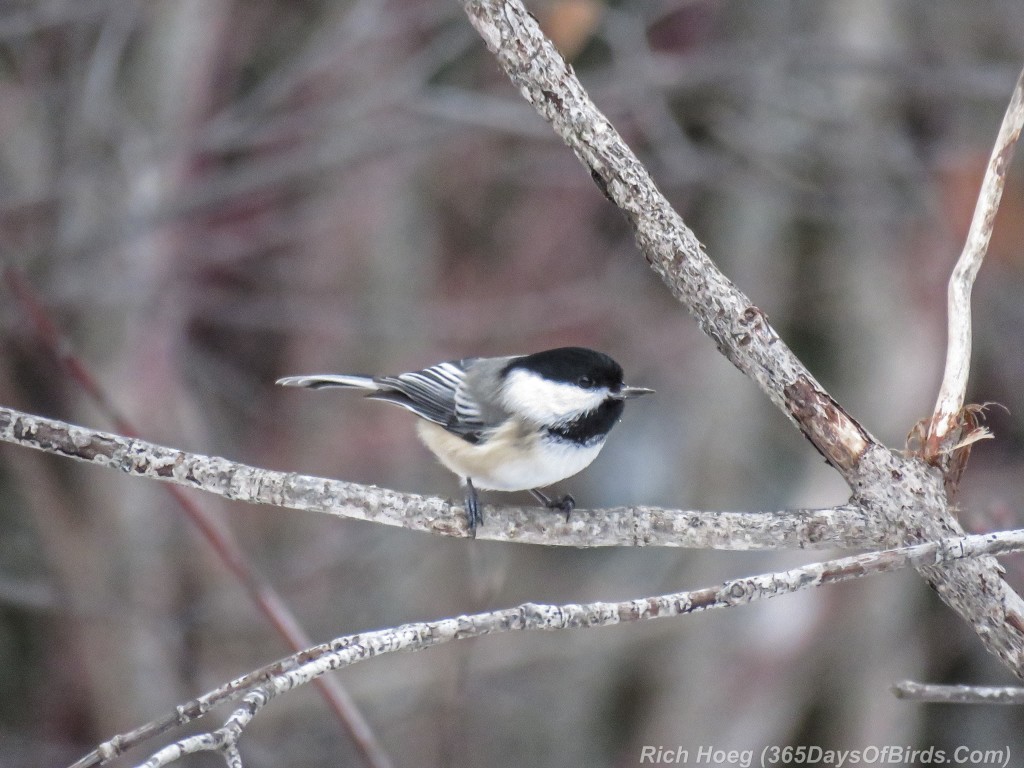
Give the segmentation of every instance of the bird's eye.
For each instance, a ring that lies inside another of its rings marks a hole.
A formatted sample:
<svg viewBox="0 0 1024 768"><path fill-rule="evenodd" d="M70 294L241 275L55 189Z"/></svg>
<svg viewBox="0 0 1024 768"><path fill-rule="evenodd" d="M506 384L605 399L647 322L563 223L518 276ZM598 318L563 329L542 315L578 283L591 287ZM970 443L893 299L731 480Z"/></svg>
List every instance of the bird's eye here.
<svg viewBox="0 0 1024 768"><path fill-rule="evenodd" d="M593 380L590 376L584 375L579 377L577 381L578 386L585 388L592 388L594 384Z"/></svg>

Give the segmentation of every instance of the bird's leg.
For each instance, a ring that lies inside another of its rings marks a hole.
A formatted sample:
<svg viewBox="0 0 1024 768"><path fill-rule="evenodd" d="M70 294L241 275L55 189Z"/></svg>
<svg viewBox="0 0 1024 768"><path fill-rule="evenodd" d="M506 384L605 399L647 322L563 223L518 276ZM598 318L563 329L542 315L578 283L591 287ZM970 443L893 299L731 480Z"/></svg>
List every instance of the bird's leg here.
<svg viewBox="0 0 1024 768"><path fill-rule="evenodd" d="M530 489L529 492L541 503L549 509L556 509L565 513L567 523L569 521L571 514L575 507L575 501L573 497L567 494L558 499L552 499L538 489Z"/></svg>
<svg viewBox="0 0 1024 768"><path fill-rule="evenodd" d="M465 508L468 520L469 531L471 538L476 538L477 525L483 523L482 513L480 510L478 496L475 487L473 486L471 478L466 478Z"/></svg>

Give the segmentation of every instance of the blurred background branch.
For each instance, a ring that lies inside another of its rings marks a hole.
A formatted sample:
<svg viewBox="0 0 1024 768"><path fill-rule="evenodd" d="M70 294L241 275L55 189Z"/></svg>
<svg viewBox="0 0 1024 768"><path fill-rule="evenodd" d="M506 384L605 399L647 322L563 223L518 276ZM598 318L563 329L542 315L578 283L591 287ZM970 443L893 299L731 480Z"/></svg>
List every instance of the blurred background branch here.
<svg viewBox="0 0 1024 768"><path fill-rule="evenodd" d="M313 643L287 606L271 585L256 572L224 524L180 488L168 484L167 490L181 511L194 525L226 567L238 581L267 621L293 651L300 651ZM110 421L129 439L138 437L138 431L120 411L103 390L87 365L77 355L20 271L6 266L3 276L8 288L35 326L37 337L51 355L61 363L63 372L83 390ZM383 768L391 765L386 752L376 739L373 732L351 697L338 681L331 678L319 678L315 684L368 765Z"/></svg>

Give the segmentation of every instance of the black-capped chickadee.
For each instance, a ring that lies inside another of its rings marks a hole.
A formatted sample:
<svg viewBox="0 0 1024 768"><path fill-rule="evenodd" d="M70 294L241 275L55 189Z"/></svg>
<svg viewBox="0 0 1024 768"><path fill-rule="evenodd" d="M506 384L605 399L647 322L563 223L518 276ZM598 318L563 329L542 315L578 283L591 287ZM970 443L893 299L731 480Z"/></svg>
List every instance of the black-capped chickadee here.
<svg viewBox="0 0 1024 768"><path fill-rule="evenodd" d="M625 400L654 392L650 389L624 386L622 366L603 353L580 347L564 347L522 356L465 359L441 363L422 370L388 377L330 374L287 377L277 380L278 385L315 388L344 387L369 390L367 397L400 405L423 419L417 424L420 438L445 467L460 477L466 486L466 509L472 537L482 520L476 490L529 491L546 506L566 512L567 521L575 502L570 495L554 500L537 490L580 472L597 457L609 433L622 414Z"/></svg>

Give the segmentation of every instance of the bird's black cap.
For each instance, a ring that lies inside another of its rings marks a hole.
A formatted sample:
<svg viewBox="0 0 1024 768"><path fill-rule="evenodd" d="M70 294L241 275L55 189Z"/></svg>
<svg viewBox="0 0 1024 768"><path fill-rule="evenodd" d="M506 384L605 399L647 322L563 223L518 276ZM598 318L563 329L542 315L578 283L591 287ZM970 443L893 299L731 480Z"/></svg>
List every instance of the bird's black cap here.
<svg viewBox="0 0 1024 768"><path fill-rule="evenodd" d="M517 358L511 361L503 371L503 376L516 369L532 371L545 378L553 381L570 383L586 388L598 388L605 387L614 392L623 386L623 370L619 364L606 354L591 349L580 347L563 347L548 350Z"/></svg>

